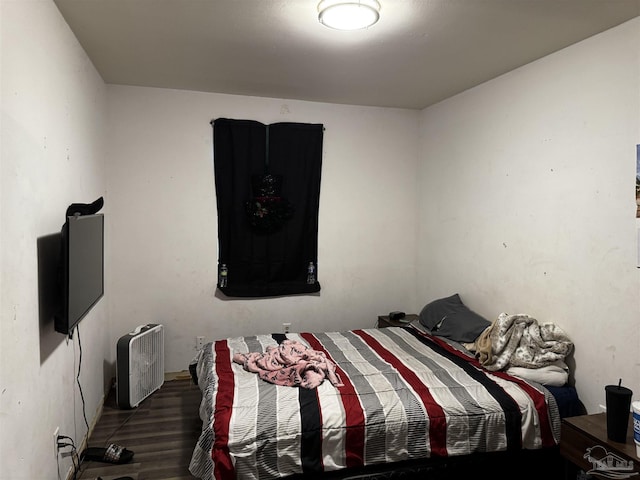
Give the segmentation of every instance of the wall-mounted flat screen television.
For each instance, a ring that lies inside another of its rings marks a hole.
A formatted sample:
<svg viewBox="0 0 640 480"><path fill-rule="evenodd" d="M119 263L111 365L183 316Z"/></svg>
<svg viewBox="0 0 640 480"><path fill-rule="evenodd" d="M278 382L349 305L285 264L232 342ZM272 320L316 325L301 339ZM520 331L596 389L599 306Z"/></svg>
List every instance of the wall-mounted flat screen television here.
<svg viewBox="0 0 640 480"><path fill-rule="evenodd" d="M55 330L61 333L71 335L74 329L104 294L104 217L101 213L92 215L82 215L68 216L62 230L62 246L60 270L61 292L62 296L60 313L54 318Z"/></svg>

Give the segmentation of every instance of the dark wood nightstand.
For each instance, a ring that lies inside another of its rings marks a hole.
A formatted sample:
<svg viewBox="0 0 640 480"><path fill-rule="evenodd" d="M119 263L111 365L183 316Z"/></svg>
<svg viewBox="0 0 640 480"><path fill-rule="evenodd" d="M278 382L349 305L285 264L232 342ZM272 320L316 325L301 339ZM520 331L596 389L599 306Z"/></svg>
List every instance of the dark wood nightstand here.
<svg viewBox="0 0 640 480"><path fill-rule="evenodd" d="M407 314L402 321L398 320L391 320L388 315L378 316L377 328L393 327L402 326L406 326L414 320L418 318L419 316L415 314Z"/></svg>
<svg viewBox="0 0 640 480"><path fill-rule="evenodd" d="M565 479L575 479L579 468L595 478L606 478L607 471L612 471L617 474L616 478L638 478L640 471L640 460L636 455L636 449L633 438L633 428L631 414L627 434L627 439L625 443L614 442L607 438L606 413L595 414L563 418L561 429L560 454L566 459ZM606 475L599 475L598 470L602 471ZM628 473L628 477L618 476Z"/></svg>

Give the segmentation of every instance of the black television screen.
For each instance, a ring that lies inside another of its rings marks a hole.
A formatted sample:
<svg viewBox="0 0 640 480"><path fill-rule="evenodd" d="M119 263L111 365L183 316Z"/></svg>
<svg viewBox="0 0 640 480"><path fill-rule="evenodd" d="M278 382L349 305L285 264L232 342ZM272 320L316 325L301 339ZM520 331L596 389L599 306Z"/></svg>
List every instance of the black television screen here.
<svg viewBox="0 0 640 480"><path fill-rule="evenodd" d="M69 216L63 227L62 232L61 278L62 286L62 311L55 317L55 330L61 333L70 334L77 325L104 294L104 217L101 213L93 215L83 215Z"/></svg>

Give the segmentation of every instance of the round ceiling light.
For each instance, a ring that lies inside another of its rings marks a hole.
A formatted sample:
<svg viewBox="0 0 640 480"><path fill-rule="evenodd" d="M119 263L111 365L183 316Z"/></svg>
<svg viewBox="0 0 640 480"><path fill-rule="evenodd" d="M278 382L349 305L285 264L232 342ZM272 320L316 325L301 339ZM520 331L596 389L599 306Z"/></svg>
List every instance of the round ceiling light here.
<svg viewBox="0 0 640 480"><path fill-rule="evenodd" d="M376 0L353 0L349 1L331 0L323 0L318 5L318 9L319 13L318 18L321 23L328 27L340 30L356 30L366 28L376 23L379 19L380 3Z"/></svg>

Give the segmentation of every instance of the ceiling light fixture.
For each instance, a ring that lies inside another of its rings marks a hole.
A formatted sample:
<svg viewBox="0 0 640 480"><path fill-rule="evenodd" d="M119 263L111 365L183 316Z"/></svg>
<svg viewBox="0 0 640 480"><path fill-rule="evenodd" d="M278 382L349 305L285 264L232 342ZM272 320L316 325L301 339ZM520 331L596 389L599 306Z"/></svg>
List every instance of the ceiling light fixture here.
<svg viewBox="0 0 640 480"><path fill-rule="evenodd" d="M380 3L376 0L322 0L318 5L318 18L321 23L328 27L340 30L355 30L367 28L376 23L379 19Z"/></svg>

